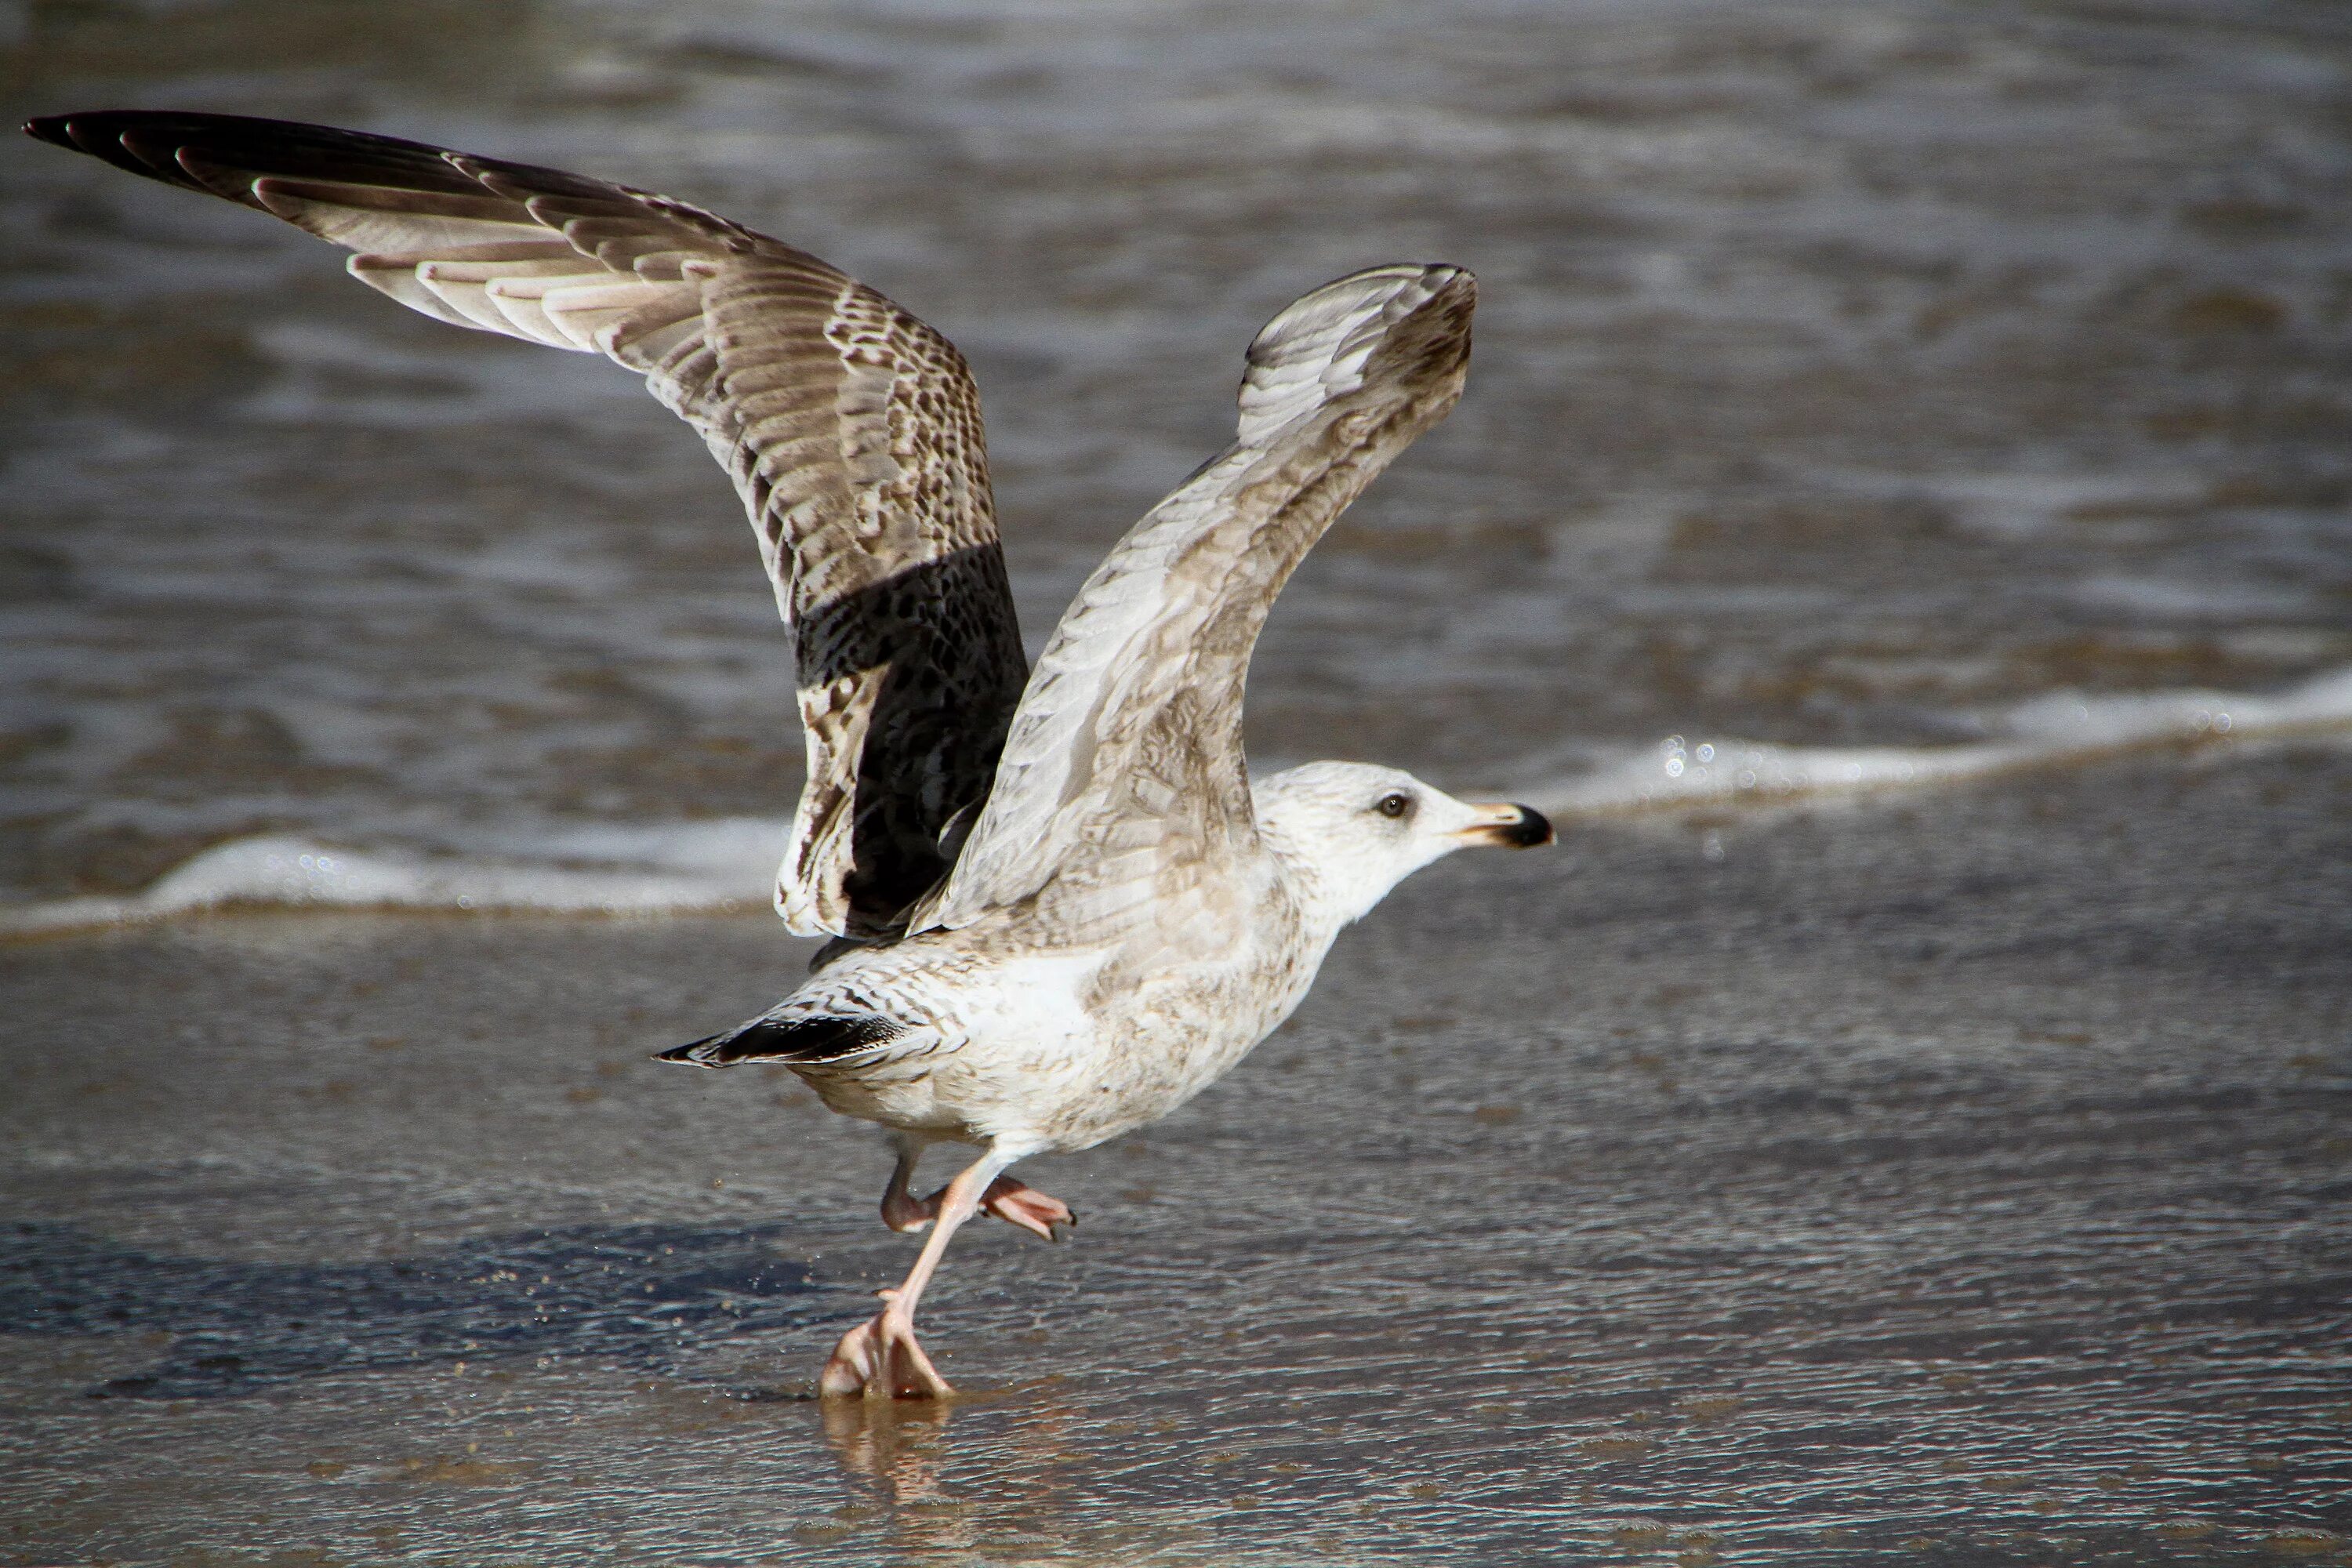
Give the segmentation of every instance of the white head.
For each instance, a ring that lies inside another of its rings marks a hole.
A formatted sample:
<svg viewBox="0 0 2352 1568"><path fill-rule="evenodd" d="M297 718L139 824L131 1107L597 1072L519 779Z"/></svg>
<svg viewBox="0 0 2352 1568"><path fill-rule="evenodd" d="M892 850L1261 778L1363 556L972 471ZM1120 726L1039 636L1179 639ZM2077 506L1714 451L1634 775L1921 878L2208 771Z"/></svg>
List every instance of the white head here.
<svg viewBox="0 0 2352 1568"><path fill-rule="evenodd" d="M1399 770L1360 763L1320 762L1290 770L1255 784L1254 800L1262 837L1314 908L1336 928L1366 915L1403 878L1458 848L1479 845L1530 847L1553 842L1552 827L1540 813L1518 804L1465 804Z"/></svg>

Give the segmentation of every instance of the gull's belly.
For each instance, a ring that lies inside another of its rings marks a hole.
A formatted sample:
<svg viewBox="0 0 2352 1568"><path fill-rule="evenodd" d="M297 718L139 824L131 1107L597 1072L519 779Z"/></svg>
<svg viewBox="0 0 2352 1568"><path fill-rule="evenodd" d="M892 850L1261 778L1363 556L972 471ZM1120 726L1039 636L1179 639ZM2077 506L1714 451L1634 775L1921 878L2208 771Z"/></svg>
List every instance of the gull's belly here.
<svg viewBox="0 0 2352 1568"><path fill-rule="evenodd" d="M1087 1148L1168 1114L1228 1070L1288 1016L1304 995L1317 964L1230 952L1128 973L1097 958L1009 963L982 984L968 969L957 977L952 1022L937 1049L857 1069L805 1068L802 1075L832 1110L888 1126L969 1142L1001 1142L1025 1153Z"/></svg>
<svg viewBox="0 0 2352 1568"><path fill-rule="evenodd" d="M1169 1114L1231 1069L1291 1013L1306 992L1312 970L1294 977L1268 974L1256 967L1203 966L1200 971L1163 975L1137 988L1122 1005L1110 1008L1088 1060L1077 1065L1069 1091L1055 1096L1041 1108L1040 1129L1059 1150L1089 1147Z"/></svg>
<svg viewBox="0 0 2352 1568"><path fill-rule="evenodd" d="M985 1142L985 1136L971 1125L965 1110L952 1091L942 1096L935 1062L918 1060L869 1068L842 1068L821 1066L798 1067L794 1068L830 1110L887 1127L966 1142Z"/></svg>

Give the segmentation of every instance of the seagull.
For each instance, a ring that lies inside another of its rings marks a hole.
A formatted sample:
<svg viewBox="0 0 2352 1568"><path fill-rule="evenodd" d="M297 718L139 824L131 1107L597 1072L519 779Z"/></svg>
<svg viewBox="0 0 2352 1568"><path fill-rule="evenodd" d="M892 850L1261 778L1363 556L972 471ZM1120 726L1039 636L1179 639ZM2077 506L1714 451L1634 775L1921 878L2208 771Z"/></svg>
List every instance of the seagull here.
<svg viewBox="0 0 2352 1568"><path fill-rule="evenodd" d="M1243 690L1253 647L1279 590L1317 540L1389 462L1458 400L1466 371L1475 280L1453 265L1376 266L1312 289L1273 318L1248 346L1234 440L1136 523L1085 583L1030 669L1002 563L976 388L958 351L917 318L817 258L678 200L575 174L347 130L216 114L109 110L34 119L28 133L132 173L257 208L347 248L354 278L439 321L616 361L702 436L740 494L794 649L807 770L774 900L791 931L827 941L803 984L760 1016L658 1058L709 1068L781 1062L836 1111L887 1129L897 1157L880 1207L893 1231L929 1233L908 1274L832 1352L818 1384L826 1397L943 1397L953 1392L916 1337L913 1315L955 1232L983 1211L1051 1241L1075 1217L1067 1205L1006 1173L1022 1158L1088 1148L1167 1115L1228 1071L1298 1006L1336 938L1411 873L1463 847L1548 845L1551 825L1525 805L1465 803L1393 767L1325 761L1253 779L1242 746ZM940 1142L977 1147L980 1156L927 1197L912 1184L923 1152Z"/></svg>

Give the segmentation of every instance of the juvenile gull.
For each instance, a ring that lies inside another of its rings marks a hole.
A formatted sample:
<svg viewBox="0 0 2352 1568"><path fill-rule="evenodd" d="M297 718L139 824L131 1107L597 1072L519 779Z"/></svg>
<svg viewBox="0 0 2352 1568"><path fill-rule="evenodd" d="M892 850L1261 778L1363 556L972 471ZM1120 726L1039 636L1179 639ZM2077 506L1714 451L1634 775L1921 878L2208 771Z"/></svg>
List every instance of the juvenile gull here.
<svg viewBox="0 0 2352 1568"><path fill-rule="evenodd" d="M1548 844L1550 826L1530 807L1463 803L1393 768L1326 761L1253 782L1240 740L1249 656L1278 590L1315 542L1380 470L1459 398L1468 355L1475 281L1453 266L1381 266L1324 285L1281 311L1249 345L1235 441L1139 521L1080 589L1033 671L1025 669L993 522L976 392L957 351L915 318L815 258L680 202L572 174L331 128L210 115L114 111L34 120L30 133L142 174L255 206L355 250L349 269L402 303L447 321L615 359L703 435L741 493L795 647L809 770L776 900L793 931L833 936L807 982L762 1016L662 1057L704 1066L786 1063L834 1110L890 1129L898 1154L881 1207L892 1229L931 1231L907 1279L835 1348L821 1376L826 1394L950 1393L915 1337L913 1313L953 1233L982 1210L1051 1239L1069 1208L1005 1174L1024 1156L1087 1148L1168 1113L1230 1068L1298 1005L1335 937L1411 872L1466 844ZM940 1141L980 1146L981 1157L927 1198L910 1184L922 1151Z"/></svg>

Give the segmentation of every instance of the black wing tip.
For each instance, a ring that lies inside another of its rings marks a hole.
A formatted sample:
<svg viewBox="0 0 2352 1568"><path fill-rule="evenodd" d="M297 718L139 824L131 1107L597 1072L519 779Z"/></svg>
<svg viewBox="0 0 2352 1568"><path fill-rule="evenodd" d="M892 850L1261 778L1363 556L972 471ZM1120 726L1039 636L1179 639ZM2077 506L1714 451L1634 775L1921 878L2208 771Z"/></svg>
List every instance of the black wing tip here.
<svg viewBox="0 0 2352 1568"><path fill-rule="evenodd" d="M23 122L22 129L26 135L66 150L123 164L128 155L120 140L122 131L132 128L142 118L139 111L96 110L33 117Z"/></svg>
<svg viewBox="0 0 2352 1568"><path fill-rule="evenodd" d="M715 1068L728 1065L727 1061L716 1058L716 1049L730 1037L721 1035L688 1043L655 1055L652 1060Z"/></svg>
<svg viewBox="0 0 2352 1568"><path fill-rule="evenodd" d="M480 195L486 176L501 176L534 194L604 200L624 193L622 187L565 171L479 155L370 132L263 117L172 110L106 110L34 117L22 129L36 139L96 157L130 173L258 206L247 192L222 189L183 162L187 155L246 179L267 177L321 178L434 193Z"/></svg>
<svg viewBox="0 0 2352 1568"><path fill-rule="evenodd" d="M102 110L36 117L23 123L26 134L66 150L89 155L122 171L186 189L218 195L180 163L181 154L211 139L257 132L278 134L313 129L288 123L237 116L173 110ZM238 195L229 198L253 204Z"/></svg>
<svg viewBox="0 0 2352 1568"><path fill-rule="evenodd" d="M143 148L135 142L141 132L157 130L166 121L184 121L194 117L134 110L94 110L32 118L22 124L26 134L66 150L88 155L124 172L184 188L204 189L175 162L179 147L176 136L162 145L152 135Z"/></svg>
<svg viewBox="0 0 2352 1568"><path fill-rule="evenodd" d="M396 138L305 121L203 110L145 109L112 109L73 111L34 117L23 123L26 133L64 145L79 145L71 136L74 127L94 134L118 134L126 130L167 129L186 132L288 133L412 148L424 146Z"/></svg>
<svg viewBox="0 0 2352 1568"><path fill-rule="evenodd" d="M104 157L110 145L118 146L126 132L166 130L183 132L200 132L206 130L311 129L287 122L240 116L195 111L141 110L95 110L33 117L22 123L26 135L70 150Z"/></svg>
<svg viewBox="0 0 2352 1568"><path fill-rule="evenodd" d="M87 134L104 135L144 120L156 118L156 111L121 110L98 110L35 116L23 122L22 128L27 135L75 151L88 151L73 133L78 126Z"/></svg>

